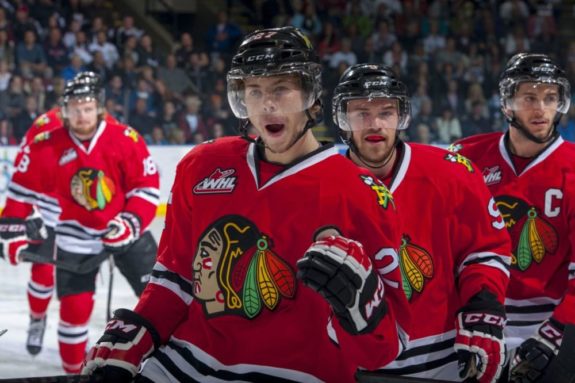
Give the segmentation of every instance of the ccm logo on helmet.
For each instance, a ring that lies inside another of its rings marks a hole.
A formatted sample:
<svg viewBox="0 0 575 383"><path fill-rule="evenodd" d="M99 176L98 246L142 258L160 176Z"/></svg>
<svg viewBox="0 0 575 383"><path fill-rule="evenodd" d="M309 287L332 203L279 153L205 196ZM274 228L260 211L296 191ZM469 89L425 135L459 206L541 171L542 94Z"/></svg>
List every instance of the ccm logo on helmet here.
<svg viewBox="0 0 575 383"><path fill-rule="evenodd" d="M382 86L386 85L386 83L382 81L367 81L365 82L364 83L364 87L367 88L377 86Z"/></svg>
<svg viewBox="0 0 575 383"><path fill-rule="evenodd" d="M248 62L259 61L273 58L275 56L272 54L262 54L260 55L256 55L248 57L246 61Z"/></svg>

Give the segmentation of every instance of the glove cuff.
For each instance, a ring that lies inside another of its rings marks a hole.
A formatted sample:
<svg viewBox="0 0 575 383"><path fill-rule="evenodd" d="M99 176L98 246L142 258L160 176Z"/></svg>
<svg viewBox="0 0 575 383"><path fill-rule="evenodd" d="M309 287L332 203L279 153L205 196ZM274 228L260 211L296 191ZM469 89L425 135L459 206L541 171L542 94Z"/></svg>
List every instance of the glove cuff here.
<svg viewBox="0 0 575 383"><path fill-rule="evenodd" d="M118 215L127 222L130 226L132 230L132 231L136 237L139 237L141 233L141 219L137 214L129 212L123 212Z"/></svg>
<svg viewBox="0 0 575 383"><path fill-rule="evenodd" d="M130 323L141 325L146 328L152 339L154 346L154 350L158 348L161 344L161 339L159 334L155 327L146 319L137 313L133 311L126 309L118 309L114 311L114 317L117 319L124 320Z"/></svg>

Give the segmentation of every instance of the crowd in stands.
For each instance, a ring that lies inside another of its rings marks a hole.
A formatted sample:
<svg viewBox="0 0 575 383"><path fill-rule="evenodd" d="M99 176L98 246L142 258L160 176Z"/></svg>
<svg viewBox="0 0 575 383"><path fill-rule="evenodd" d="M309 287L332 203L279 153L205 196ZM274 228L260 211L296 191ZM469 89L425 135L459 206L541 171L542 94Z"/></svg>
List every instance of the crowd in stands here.
<svg viewBox="0 0 575 383"><path fill-rule="evenodd" d="M435 144L447 144L463 136L506 129L500 112L497 83L499 74L508 58L519 51L542 52L555 56L566 69L571 81L575 85L575 44L560 33L561 12L574 12L559 0L463 1L459 0L230 0L227 4L247 10L249 30L230 20L226 11L219 12L215 23L199 36L184 32L175 37L172 52L160 52L150 35L128 13L115 20L110 18L113 2L97 0L0 0L0 145L16 145L36 117L56 105L67 81L84 69L100 73L105 83L107 111L139 131L150 144L194 144L224 135L236 134L237 122L227 103L225 78L232 52L243 35L257 27L292 25L304 31L313 42L324 64L324 123L314 130L323 139L334 142L338 136L331 118L331 92L342 72L349 66L359 62L385 63L393 68L408 85L412 96L412 124L403 135L406 140ZM575 107L560 123L560 132L568 140L575 141Z"/></svg>

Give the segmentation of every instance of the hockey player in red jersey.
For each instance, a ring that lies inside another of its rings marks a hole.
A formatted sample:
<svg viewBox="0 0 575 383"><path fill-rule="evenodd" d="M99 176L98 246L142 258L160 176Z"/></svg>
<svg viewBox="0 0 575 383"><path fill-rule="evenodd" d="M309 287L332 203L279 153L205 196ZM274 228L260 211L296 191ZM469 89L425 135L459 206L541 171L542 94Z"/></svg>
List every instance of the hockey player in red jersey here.
<svg viewBox="0 0 575 383"><path fill-rule="evenodd" d="M54 286L54 268L52 264L46 263L33 263L31 267L31 273L27 288L27 296L30 309L30 323L26 345L28 352L34 356L41 352L46 323L46 315L53 292ZM51 258L54 252L54 227L60 211L49 199L43 199L34 207L41 220L36 213L27 219L30 228L42 228L42 222L46 229L45 238L34 248L34 252L43 256ZM57 106L37 117L26 133L14 161L15 165L26 166L26 158L22 163L22 158L29 150L28 146L36 140L42 140L48 132L65 127L61 114L61 107ZM95 72L84 71L76 75L74 80L87 81L97 88L102 89L100 77ZM21 203L28 203L28 196L20 194L9 188L8 193L8 204L12 203L9 199L13 199ZM104 118L109 123L119 123L116 119L106 112ZM38 232L29 234L40 239L41 234Z"/></svg>
<svg viewBox="0 0 575 383"><path fill-rule="evenodd" d="M563 70L547 55L520 53L510 59L501 75L499 85L502 110L509 124L507 132L473 136L460 141L452 147L470 159L480 168L502 214L513 243L511 276L506 302L508 317L506 336L509 348L516 351L511 363L512 377L517 382L533 382L545 373L559 349L565 326L575 324L575 183L573 179L575 172L575 145L562 140L556 127L562 115L568 112L570 105L570 85ZM573 344L568 349L573 350Z"/></svg>
<svg viewBox="0 0 575 383"><path fill-rule="evenodd" d="M396 316L398 310L407 315L395 250L400 240L393 200L387 189L375 179L339 154L333 145L322 146L310 131L321 114L321 65L308 39L296 28L286 27L256 31L246 36L235 55L228 76L228 100L236 116L242 120L243 137L227 137L196 146L178 165L156 264L151 279L134 311L119 309L96 346L88 353L84 372L103 377L104 381L129 381L145 359L136 381L172 382L225 380L234 381L352 382L356 364L370 369L395 359L401 348ZM246 135L250 123L258 134L257 138Z"/></svg>
<svg viewBox="0 0 575 383"><path fill-rule="evenodd" d="M29 215L33 206L42 206L55 213L56 260L67 264L80 263L104 251L114 254L115 263L138 295L142 292L154 262L156 253L155 241L147 228L154 217L159 198L159 176L143 139L132 128L105 120L103 112L103 91L91 81L80 79L73 81L66 86L62 104L62 113L65 129L57 128L36 138L26 147L15 166L16 170L11 181L9 195L0 227L0 241L3 256L15 264L19 258L19 253L31 243L23 221ZM88 337L88 322L92 309L97 269L85 274L77 274L57 267L56 274L57 294L61 302L58 338L64 371L75 374L80 371Z"/></svg>
<svg viewBox="0 0 575 383"><path fill-rule="evenodd" d="M442 381L460 381L466 378L475 378L480 382L494 382L501 371L505 358L505 349L502 332L505 319L503 304L509 276L510 240L493 199L476 168L468 161L463 160L445 150L431 146L404 142L398 138L399 132L410 124L410 101L406 86L384 65L358 64L346 69L335 89L332 106L334 119L344 140L350 146L347 154L358 166L368 169L388 186L394 196L399 212L403 237L399 253L399 263L403 279L403 287L410 304L413 320L406 349L395 361L381 367L380 371L391 374L438 379Z"/></svg>

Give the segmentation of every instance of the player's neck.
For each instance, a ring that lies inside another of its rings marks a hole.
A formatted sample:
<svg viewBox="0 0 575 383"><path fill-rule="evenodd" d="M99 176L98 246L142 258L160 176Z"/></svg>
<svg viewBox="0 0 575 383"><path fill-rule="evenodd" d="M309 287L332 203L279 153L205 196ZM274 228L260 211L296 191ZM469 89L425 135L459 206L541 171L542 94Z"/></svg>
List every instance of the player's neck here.
<svg viewBox="0 0 575 383"><path fill-rule="evenodd" d="M277 164L287 165L293 162L299 158L303 157L318 149L321 145L313 135L312 131L308 130L303 136L293 143L291 147L285 151L280 153L274 153L266 147L265 152L265 157L266 161Z"/></svg>
<svg viewBox="0 0 575 383"><path fill-rule="evenodd" d="M535 157L539 153L549 144L547 143L537 143L529 139L518 130L510 127L509 134L509 148L513 154L520 157L529 158Z"/></svg>

